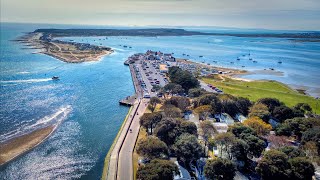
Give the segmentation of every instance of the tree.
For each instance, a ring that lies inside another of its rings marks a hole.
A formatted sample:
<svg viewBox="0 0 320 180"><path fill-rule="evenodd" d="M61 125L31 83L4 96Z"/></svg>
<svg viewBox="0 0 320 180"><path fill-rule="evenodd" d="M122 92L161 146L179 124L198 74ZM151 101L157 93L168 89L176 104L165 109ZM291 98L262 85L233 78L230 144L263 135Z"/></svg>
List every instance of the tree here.
<svg viewBox="0 0 320 180"><path fill-rule="evenodd" d="M286 154L286 156L287 154L289 158L301 157L305 157L306 156L304 152L299 149L295 147L289 146L282 146L284 147L280 147L278 150Z"/></svg>
<svg viewBox="0 0 320 180"><path fill-rule="evenodd" d="M288 156L282 152L276 150L270 149L272 150L267 151L262 158L258 163L256 170L261 176L261 178L266 180L271 179L279 179L286 180L290 179L291 173L290 165L287 160Z"/></svg>
<svg viewBox="0 0 320 180"><path fill-rule="evenodd" d="M182 121L180 125L180 130L182 134L184 133L188 133L193 135L198 136L197 129L197 125L196 127L195 123L187 121Z"/></svg>
<svg viewBox="0 0 320 180"><path fill-rule="evenodd" d="M317 161L319 157L318 148L316 142L310 141L306 142L305 142L302 147L302 149L306 155L308 157L313 161Z"/></svg>
<svg viewBox="0 0 320 180"><path fill-rule="evenodd" d="M150 136L146 137L148 138L142 139L140 140L137 145L137 150L138 154L150 159L167 157L168 155L168 149L167 145L156 137Z"/></svg>
<svg viewBox="0 0 320 180"><path fill-rule="evenodd" d="M226 152L227 156L227 158L232 159L231 148L234 143L236 139L234 135L231 133L226 132L228 133L220 133L216 135L214 139L215 139L215 144L216 144L218 148L220 153L220 157L224 156L223 155L222 152Z"/></svg>
<svg viewBox="0 0 320 180"><path fill-rule="evenodd" d="M160 122L162 118L162 114L159 112L156 112L152 113L144 113L140 118L140 125L147 129L148 133L149 131L148 132L149 128L152 135L153 131L153 128Z"/></svg>
<svg viewBox="0 0 320 180"><path fill-rule="evenodd" d="M179 160L186 164L187 166L191 161L198 160L203 154L203 149L201 145L200 145L196 136L188 134L182 134L177 140L174 145L174 147L175 153Z"/></svg>
<svg viewBox="0 0 320 180"><path fill-rule="evenodd" d="M262 98L258 100L257 103L260 103L266 105L268 107L268 111L272 112L273 111L275 107L280 106L282 104L278 99L274 98Z"/></svg>
<svg viewBox="0 0 320 180"><path fill-rule="evenodd" d="M166 104L162 106L163 112L164 110L164 114L166 117L175 118L180 118L182 117L181 110L178 108L170 104Z"/></svg>
<svg viewBox="0 0 320 180"><path fill-rule="evenodd" d="M172 145L175 141L177 137L181 135L180 126L181 121L175 119L169 118L164 118L163 120L159 122L155 128L155 134L159 139L163 141L168 145Z"/></svg>
<svg viewBox="0 0 320 180"><path fill-rule="evenodd" d="M320 122L318 119L314 118L308 118L296 117L298 118L288 119L283 123L278 126L276 130L277 135L282 135L289 136L294 135L300 140L304 132L314 127L319 126L320 126Z"/></svg>
<svg viewBox="0 0 320 180"><path fill-rule="evenodd" d="M153 85L152 88L153 89L156 91L157 91L161 90L161 86L157 85Z"/></svg>
<svg viewBox="0 0 320 180"><path fill-rule="evenodd" d="M312 112L312 109L309 104L305 103L299 103L292 108L295 110L297 110L303 113L304 114L307 112Z"/></svg>
<svg viewBox="0 0 320 180"><path fill-rule="evenodd" d="M240 138L246 135L256 135L256 132L251 128L242 124L243 123L236 123L234 124L230 126L229 125L228 132L229 132L233 133L236 137Z"/></svg>
<svg viewBox="0 0 320 180"><path fill-rule="evenodd" d="M247 156L249 147L247 143L244 141L240 139L236 139L230 150L231 150L232 157L237 160L240 161L244 161L244 162L248 159Z"/></svg>
<svg viewBox="0 0 320 180"><path fill-rule="evenodd" d="M169 72L168 70L169 77L171 81L172 82L181 85L184 90L189 91L189 89L196 88L200 86L200 84L199 82L189 71L183 70L176 66L172 66L174 67L169 67Z"/></svg>
<svg viewBox="0 0 320 180"><path fill-rule="evenodd" d="M181 85L174 83L168 83L168 84L163 87L163 88L165 92L169 92L169 94L179 94L184 92L184 90Z"/></svg>
<svg viewBox="0 0 320 180"><path fill-rule="evenodd" d="M204 89L200 88L191 88L193 89L189 89L188 94L189 97L193 98L198 97L206 93L206 91Z"/></svg>
<svg viewBox="0 0 320 180"><path fill-rule="evenodd" d="M320 127L318 126L310 129L309 129L303 133L301 143L304 144L311 141L315 142L318 149L318 154L320 154Z"/></svg>
<svg viewBox="0 0 320 180"><path fill-rule="evenodd" d="M237 106L236 101L229 99L225 100L221 100L222 113L223 112L224 112L228 114L233 117L235 117L239 112L239 110Z"/></svg>
<svg viewBox="0 0 320 180"><path fill-rule="evenodd" d="M153 160L144 166L140 166L137 172L137 179L146 180L156 180L173 179L174 177L174 175L178 175L179 174L179 170L176 164L171 161L167 160L164 160L157 159Z"/></svg>
<svg viewBox="0 0 320 180"><path fill-rule="evenodd" d="M205 141L205 145L207 145L207 143L210 137L211 138L215 132L216 134L217 132L217 131L211 122L211 121L206 120L201 122L200 121L200 126L202 130L202 135Z"/></svg>
<svg viewBox="0 0 320 180"><path fill-rule="evenodd" d="M169 103L180 109L183 113L184 112L186 111L188 106L190 106L190 103L189 98L185 97L171 97L170 101L169 99L167 103Z"/></svg>
<svg viewBox="0 0 320 180"><path fill-rule="evenodd" d="M240 113L244 115L245 116L247 116L249 112L249 109L252 105L251 101L248 98L238 97L236 101L236 105Z"/></svg>
<svg viewBox="0 0 320 180"><path fill-rule="evenodd" d="M157 104L161 103L161 100L159 98L155 97L151 97L149 103L148 109L152 112L154 112L155 109Z"/></svg>
<svg viewBox="0 0 320 180"><path fill-rule="evenodd" d="M294 176L290 179L301 180L311 180L313 175L315 174L315 169L312 163L304 157L295 157L297 158L290 159L289 162L291 166L292 172L292 176Z"/></svg>
<svg viewBox="0 0 320 180"><path fill-rule="evenodd" d="M200 115L198 116L203 118L200 118L206 120L209 115L211 110L211 106L209 105L204 105L200 106L193 110L198 114Z"/></svg>
<svg viewBox="0 0 320 180"><path fill-rule="evenodd" d="M259 135L265 135L270 134L268 133L272 130L272 126L271 125L266 123L261 119L258 117L250 117L250 118L244 121L243 124L251 128Z"/></svg>
<svg viewBox="0 0 320 180"><path fill-rule="evenodd" d="M266 105L259 103L257 103L253 105L250 109L249 117L255 117L255 116L260 118L266 122L268 122L270 115L270 113L268 107Z"/></svg>
<svg viewBox="0 0 320 180"><path fill-rule="evenodd" d="M247 155L252 156L257 158L261 156L261 154L265 148L266 146L266 145L265 141L264 141L258 137L253 135L247 135L242 137L242 139L247 143L249 147L248 149L249 153L249 154Z"/></svg>
<svg viewBox="0 0 320 180"><path fill-rule="evenodd" d="M273 111L272 112L273 117L280 122L282 122L287 119L293 118L294 117L294 113L292 109L286 106L282 105L283 106L279 106L275 107Z"/></svg>
<svg viewBox="0 0 320 180"><path fill-rule="evenodd" d="M204 173L207 179L212 180L231 180L234 178L236 170L235 166L230 160L218 158L214 158L216 159L208 160L204 168Z"/></svg>

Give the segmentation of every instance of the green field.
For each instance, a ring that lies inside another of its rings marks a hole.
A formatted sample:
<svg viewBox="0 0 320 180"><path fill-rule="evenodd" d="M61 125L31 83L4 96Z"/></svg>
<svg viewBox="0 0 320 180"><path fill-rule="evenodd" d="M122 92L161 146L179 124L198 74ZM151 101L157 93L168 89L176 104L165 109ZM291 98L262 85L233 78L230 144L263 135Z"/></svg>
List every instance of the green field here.
<svg viewBox="0 0 320 180"><path fill-rule="evenodd" d="M268 97L277 98L288 106L291 107L299 103L308 103L318 115L320 112L319 108L320 104L319 100L309 96L301 94L295 90L279 82L273 81L254 81L248 82L226 78L223 80L216 76L214 78L201 78L206 83L211 84L217 87L222 90L226 93L236 96L242 97L246 97L252 101L255 101L261 98ZM317 100L318 102L318 107L316 110L317 104Z"/></svg>

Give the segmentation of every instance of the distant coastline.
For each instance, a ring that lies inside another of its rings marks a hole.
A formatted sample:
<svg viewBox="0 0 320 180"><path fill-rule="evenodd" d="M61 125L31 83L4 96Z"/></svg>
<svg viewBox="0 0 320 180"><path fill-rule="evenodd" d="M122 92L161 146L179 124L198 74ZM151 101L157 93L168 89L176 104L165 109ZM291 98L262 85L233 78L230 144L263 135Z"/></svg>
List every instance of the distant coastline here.
<svg viewBox="0 0 320 180"><path fill-rule="evenodd" d="M98 36L104 39L111 36L142 36L146 37L169 36L186 36L201 35L224 36L247 37L258 37L281 38L286 38L293 41L302 42L320 42L320 33L315 32L305 33L277 33L279 34L271 33L270 34L264 33L213 33L205 32L189 31L182 29L156 28L151 28L149 29L36 29L34 32L28 33L16 40L34 49L40 49L40 53L46 54L65 62L72 63L78 63L90 61L98 61L102 56L111 54L114 51L109 47L98 46L85 43L68 42L66 41L56 40L53 38L72 37L83 37Z"/></svg>

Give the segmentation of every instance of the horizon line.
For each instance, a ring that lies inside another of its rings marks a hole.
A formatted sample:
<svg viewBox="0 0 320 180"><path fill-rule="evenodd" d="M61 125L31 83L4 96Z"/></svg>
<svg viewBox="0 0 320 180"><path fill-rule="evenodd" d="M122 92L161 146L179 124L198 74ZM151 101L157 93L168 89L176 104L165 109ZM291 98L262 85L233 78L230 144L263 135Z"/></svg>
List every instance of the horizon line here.
<svg viewBox="0 0 320 180"><path fill-rule="evenodd" d="M89 24L69 23L56 23L36 22L16 22L4 21L0 21L0 24L4 23L11 24L31 24L50 25L64 25L83 26L101 26L120 27L155 27L159 28L172 27L184 27L189 28L187 27L194 28L214 28L227 29L232 30L230 29L247 30L256 30L275 31L292 31L311 32L319 32L320 34L320 30L314 30L294 29L269 29L263 28L243 27L232 27L220 26L200 25L116 25L112 24L108 25L104 24Z"/></svg>

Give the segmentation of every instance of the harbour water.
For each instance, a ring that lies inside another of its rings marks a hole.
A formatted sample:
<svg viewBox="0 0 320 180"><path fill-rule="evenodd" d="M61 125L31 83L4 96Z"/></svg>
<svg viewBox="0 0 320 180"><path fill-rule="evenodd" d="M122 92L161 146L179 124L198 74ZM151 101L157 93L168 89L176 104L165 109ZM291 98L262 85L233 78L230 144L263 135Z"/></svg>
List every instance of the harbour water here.
<svg viewBox="0 0 320 180"><path fill-rule="evenodd" d="M11 41L25 32L33 31L38 28L56 27L61 28L70 28L74 26L25 24L9 24L3 23L1 27L0 84L1 91L0 98L1 105L0 112L0 142L35 129L50 123L61 123L56 132L42 144L19 158L0 168L0 179L97 179L101 176L104 158L129 108L118 105L118 101L134 92L130 74L128 67L123 64L127 57L135 53L144 52L149 49L173 53L177 57L186 58L219 66L251 70L260 70L273 68L277 71L282 71L284 76L260 74L251 74L244 77L255 79L274 79L298 87L307 87L310 93L315 96L320 96L320 43L310 42L299 42L285 39L269 38L251 38L224 36L155 37L111 37L107 39L99 37L83 37L61 38L66 41L72 40L111 47L116 51L109 56L105 56L98 62L92 62L77 64L68 64L46 55L32 53L37 50L27 49L17 42ZM60 81L52 81L51 76L60 76ZM188 57L182 55L188 53Z"/></svg>

